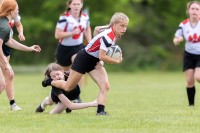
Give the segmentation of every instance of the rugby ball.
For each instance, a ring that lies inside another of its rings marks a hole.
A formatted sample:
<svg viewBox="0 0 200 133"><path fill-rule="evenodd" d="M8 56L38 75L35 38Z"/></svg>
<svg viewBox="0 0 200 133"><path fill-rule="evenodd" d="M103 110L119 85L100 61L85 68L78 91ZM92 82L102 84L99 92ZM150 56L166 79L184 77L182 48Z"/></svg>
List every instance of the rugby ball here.
<svg viewBox="0 0 200 133"><path fill-rule="evenodd" d="M113 45L109 47L108 48L108 49L106 53L107 55L114 59L117 59L121 56L122 52L121 48L117 45Z"/></svg>

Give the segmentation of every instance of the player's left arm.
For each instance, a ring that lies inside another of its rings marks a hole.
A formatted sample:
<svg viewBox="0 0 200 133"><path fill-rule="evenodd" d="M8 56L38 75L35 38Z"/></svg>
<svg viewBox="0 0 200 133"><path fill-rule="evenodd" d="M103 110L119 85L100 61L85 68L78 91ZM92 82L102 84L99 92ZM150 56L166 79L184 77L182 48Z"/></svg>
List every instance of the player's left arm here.
<svg viewBox="0 0 200 133"><path fill-rule="evenodd" d="M20 41L24 41L25 39L25 37L23 33L23 26L21 22L22 21L17 21L19 22L15 22L15 25L18 32L18 37Z"/></svg>
<svg viewBox="0 0 200 133"><path fill-rule="evenodd" d="M41 49L39 45L33 45L29 47L25 45L18 42L12 38L10 38L8 42L7 41L6 45L14 49L21 50L21 51L25 51L29 52L27 51L32 52L30 51L40 52L41 50Z"/></svg>
<svg viewBox="0 0 200 133"><path fill-rule="evenodd" d="M99 59L103 61L104 62L111 64L117 64L121 63L123 59L121 55L118 59L114 59L107 55L106 53L108 49L108 46L109 48L112 44L113 46L113 42L108 42L104 36L100 39L100 41L101 45L100 43L99 55Z"/></svg>
<svg viewBox="0 0 200 133"><path fill-rule="evenodd" d="M103 61L104 62L106 62L110 64L117 64L121 63L123 59L122 60L122 56L120 56L117 60L112 58L107 55L106 56L106 51L101 49L100 48L99 55L99 59Z"/></svg>

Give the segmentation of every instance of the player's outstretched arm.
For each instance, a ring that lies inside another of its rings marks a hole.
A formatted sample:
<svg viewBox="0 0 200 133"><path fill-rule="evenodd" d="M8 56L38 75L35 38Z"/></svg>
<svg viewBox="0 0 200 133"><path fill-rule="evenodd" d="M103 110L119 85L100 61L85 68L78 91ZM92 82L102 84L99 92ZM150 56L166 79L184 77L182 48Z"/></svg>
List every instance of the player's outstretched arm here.
<svg viewBox="0 0 200 133"><path fill-rule="evenodd" d="M41 50L40 46L38 45L34 45L29 47L25 45L18 42L12 38L10 38L8 42L5 44L14 49L15 49L23 51L27 51L32 52L30 51L40 52Z"/></svg>

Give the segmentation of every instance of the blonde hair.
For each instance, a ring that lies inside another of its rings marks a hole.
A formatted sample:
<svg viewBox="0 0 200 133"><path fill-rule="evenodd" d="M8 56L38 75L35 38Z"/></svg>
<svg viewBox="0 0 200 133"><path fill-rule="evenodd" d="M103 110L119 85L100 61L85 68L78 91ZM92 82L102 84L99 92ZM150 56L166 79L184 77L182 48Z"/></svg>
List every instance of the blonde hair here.
<svg viewBox="0 0 200 133"><path fill-rule="evenodd" d="M11 14L12 11L14 11L17 5L17 4L16 0L2 0L0 4L0 17L5 17Z"/></svg>
<svg viewBox="0 0 200 133"><path fill-rule="evenodd" d="M121 12L116 12L112 17L110 21L110 22L109 26L111 26L115 23L117 23L124 20L126 21L130 21L129 20L128 16Z"/></svg>
<svg viewBox="0 0 200 133"><path fill-rule="evenodd" d="M194 5L194 3L199 5L200 7L200 2L196 1L191 1L187 3L187 8L186 6L187 10L186 8L186 14L189 15L189 8L190 8L193 3Z"/></svg>
<svg viewBox="0 0 200 133"><path fill-rule="evenodd" d="M59 65L55 63L50 63L52 64L49 64L46 70L44 75L50 78L50 73L53 71L63 71L64 72L63 68Z"/></svg>

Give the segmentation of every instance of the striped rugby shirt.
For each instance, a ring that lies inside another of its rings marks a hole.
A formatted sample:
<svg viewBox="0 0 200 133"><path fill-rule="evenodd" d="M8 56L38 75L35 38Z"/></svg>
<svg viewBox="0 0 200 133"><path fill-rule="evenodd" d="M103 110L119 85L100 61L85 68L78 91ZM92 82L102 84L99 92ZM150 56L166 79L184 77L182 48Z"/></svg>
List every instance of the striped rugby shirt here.
<svg viewBox="0 0 200 133"><path fill-rule="evenodd" d="M99 58L99 50L101 49L107 52L108 48L109 47L115 44L117 38L114 33L112 28L108 28L110 29L107 29L95 36L85 48L86 52L91 55L97 58Z"/></svg>
<svg viewBox="0 0 200 133"><path fill-rule="evenodd" d="M90 26L90 22L89 17L87 14L83 13L81 15L80 20L75 19L69 12L67 13L66 14L59 17L59 21L57 23L56 28L60 29L67 32L70 32L77 28L79 28L81 31L81 33L76 35L64 38L59 40L60 44L66 46L76 46L81 44L82 42L83 44L83 34L86 28Z"/></svg>

